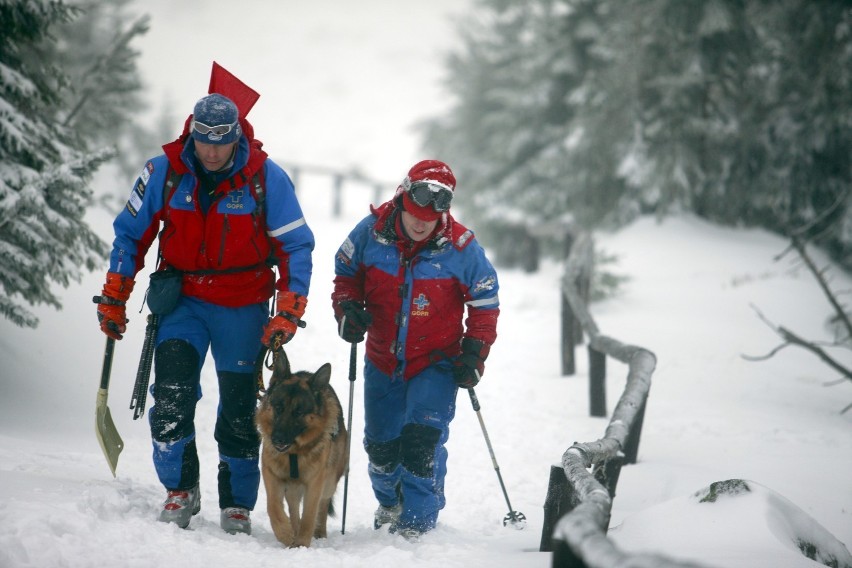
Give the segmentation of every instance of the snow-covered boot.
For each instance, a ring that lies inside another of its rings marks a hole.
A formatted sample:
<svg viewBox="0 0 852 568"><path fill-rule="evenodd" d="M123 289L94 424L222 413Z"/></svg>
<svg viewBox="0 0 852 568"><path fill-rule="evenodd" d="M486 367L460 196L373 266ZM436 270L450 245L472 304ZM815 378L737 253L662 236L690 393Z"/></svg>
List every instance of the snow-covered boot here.
<svg viewBox="0 0 852 568"><path fill-rule="evenodd" d="M405 539L405 540L411 543L418 543L420 539L423 534L420 530L413 528L407 527L409 528L400 528L395 532Z"/></svg>
<svg viewBox="0 0 852 568"><path fill-rule="evenodd" d="M199 487L198 486L187 490L172 490L168 491L167 498L164 503L158 519L160 522L173 523L184 529L189 525L191 517L197 514L200 510L200 496Z"/></svg>
<svg viewBox="0 0 852 568"><path fill-rule="evenodd" d="M232 534L241 533L251 535L251 525L250 512L248 509L240 507L228 507L221 510L220 519L221 528L227 533Z"/></svg>
<svg viewBox="0 0 852 568"><path fill-rule="evenodd" d="M401 536L410 543L418 543L425 531L411 526L401 526L397 523L395 523L390 526L389 533Z"/></svg>
<svg viewBox="0 0 852 568"><path fill-rule="evenodd" d="M381 505L379 506L374 515L374 529L378 529L387 524L395 525L399 518L401 511L401 504L396 504L396 505L388 507Z"/></svg>

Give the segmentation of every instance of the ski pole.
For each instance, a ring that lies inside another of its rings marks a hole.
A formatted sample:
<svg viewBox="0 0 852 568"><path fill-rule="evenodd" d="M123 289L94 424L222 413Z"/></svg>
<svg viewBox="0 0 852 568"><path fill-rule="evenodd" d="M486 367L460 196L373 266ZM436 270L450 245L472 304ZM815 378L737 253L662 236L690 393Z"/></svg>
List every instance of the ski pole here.
<svg viewBox="0 0 852 568"><path fill-rule="evenodd" d="M350 453L352 432L351 430L353 407L353 396L354 384L356 377L357 351L357 343L351 343L350 356L349 379L350 386L349 393L348 413L347 424L347 448L346 452L347 460L345 470L344 484L343 505L341 520L341 534L345 534L345 526L347 505L348 489Z"/></svg>
<svg viewBox="0 0 852 568"><path fill-rule="evenodd" d="M477 415L484 437L486 444L506 502L510 512L503 518L503 525L505 526L510 523L517 529L523 529L526 523L526 518L523 513L513 510L500 471L480 410L480 404L473 388L469 388L468 390L473 408Z"/></svg>
<svg viewBox="0 0 852 568"><path fill-rule="evenodd" d="M130 409L134 410L133 420L135 420L144 415L148 387L152 365L156 337L159 324L159 315L153 314L148 315L147 321L148 321L135 383L130 404Z"/></svg>

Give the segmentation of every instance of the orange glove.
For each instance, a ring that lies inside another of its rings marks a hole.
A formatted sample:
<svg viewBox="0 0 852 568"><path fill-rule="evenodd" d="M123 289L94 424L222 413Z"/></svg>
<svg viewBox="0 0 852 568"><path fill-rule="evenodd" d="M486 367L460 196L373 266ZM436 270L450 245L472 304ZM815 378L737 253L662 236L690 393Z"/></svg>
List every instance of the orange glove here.
<svg viewBox="0 0 852 568"><path fill-rule="evenodd" d="M270 319L263 330L262 344L273 349L276 336L280 336L280 344L284 344L290 341L296 332L299 326L304 327L301 319L305 312L307 301L306 297L291 291L279 291L276 300L276 307L277 315Z"/></svg>
<svg viewBox="0 0 852 568"><path fill-rule="evenodd" d="M100 298L96 299L98 303L97 315L101 330L108 336L117 340L121 340L126 329L127 322L125 305L133 289L135 282L132 278L109 271Z"/></svg>

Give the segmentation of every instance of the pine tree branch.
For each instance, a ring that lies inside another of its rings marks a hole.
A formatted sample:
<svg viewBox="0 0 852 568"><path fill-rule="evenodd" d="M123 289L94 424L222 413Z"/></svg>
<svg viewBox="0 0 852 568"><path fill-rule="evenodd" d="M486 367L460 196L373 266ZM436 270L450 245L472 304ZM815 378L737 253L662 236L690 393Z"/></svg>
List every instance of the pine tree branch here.
<svg viewBox="0 0 852 568"><path fill-rule="evenodd" d="M831 290L824 276L824 271L818 270L814 263L805 250L805 244L797 237L793 237L792 242L793 246L797 251L805 263L808 268L817 280L820 287L837 314L839 320L844 324L847 333L846 338L852 341L852 324L848 315L840 304Z"/></svg>
<svg viewBox="0 0 852 568"><path fill-rule="evenodd" d="M813 219L809 222L791 231L790 234L793 239L800 239L809 234L812 228L818 225L845 204L852 189L847 187L837 195L833 203L826 208ZM811 241L818 235L810 235Z"/></svg>
<svg viewBox="0 0 852 568"><path fill-rule="evenodd" d="M792 332L782 326L777 326L770 321L752 304L752 308L757 312L759 317L763 321L785 340L785 343L775 348L768 354L764 356L750 356L742 355L743 358L751 361L766 360L770 358L782 349L790 345L797 345L815 354L825 363L832 368L839 372L847 379L852 380L852 371L840 364L815 343L804 339Z"/></svg>
<svg viewBox="0 0 852 568"><path fill-rule="evenodd" d="M817 345L802 338L783 327L780 326L776 328L776 332L790 344L797 345L806 349L817 355L821 360L850 380L852 380L852 370L845 367L836 361Z"/></svg>
<svg viewBox="0 0 852 568"><path fill-rule="evenodd" d="M114 40L112 46L107 53L96 59L89 71L83 75L86 77L100 77L103 70L109 67L115 58L119 57L122 51L126 49L129 43L135 36L146 33L149 28L149 23L150 17L145 15L132 24L129 29L125 32L118 34ZM63 122L63 126L68 127L72 122L76 115L81 111L92 95L96 90L105 88L103 85L95 85L84 88L80 98Z"/></svg>

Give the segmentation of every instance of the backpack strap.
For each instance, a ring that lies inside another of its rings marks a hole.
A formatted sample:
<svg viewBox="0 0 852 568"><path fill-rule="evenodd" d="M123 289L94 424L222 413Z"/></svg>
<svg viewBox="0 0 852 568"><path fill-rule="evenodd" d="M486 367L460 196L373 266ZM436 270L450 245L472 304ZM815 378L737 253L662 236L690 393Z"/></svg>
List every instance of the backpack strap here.
<svg viewBox="0 0 852 568"><path fill-rule="evenodd" d="M251 182L257 206L254 213L257 220L265 225L266 221L265 216L265 183L264 168L262 167L251 177ZM276 267L276 260L273 252L274 248L274 243L270 240L270 255L266 261L266 265L272 268ZM266 239L269 239L268 234Z"/></svg>
<svg viewBox="0 0 852 568"><path fill-rule="evenodd" d="M265 215L265 180L263 174L263 168L261 167L252 177L251 182L254 189L257 206L255 211L256 215Z"/></svg>
<svg viewBox="0 0 852 568"><path fill-rule="evenodd" d="M167 207L173 191L180 181L183 175L179 173L169 164L167 172L166 181L163 188L163 210Z"/></svg>
<svg viewBox="0 0 852 568"><path fill-rule="evenodd" d="M179 184L183 174L178 173L169 163L167 171L166 180L163 187L163 202L162 217L164 225L163 230L164 232L167 215L166 217L166 208L167 208L172 195L177 185ZM163 260L162 255L162 247L160 242L158 248L157 266L159 266Z"/></svg>

